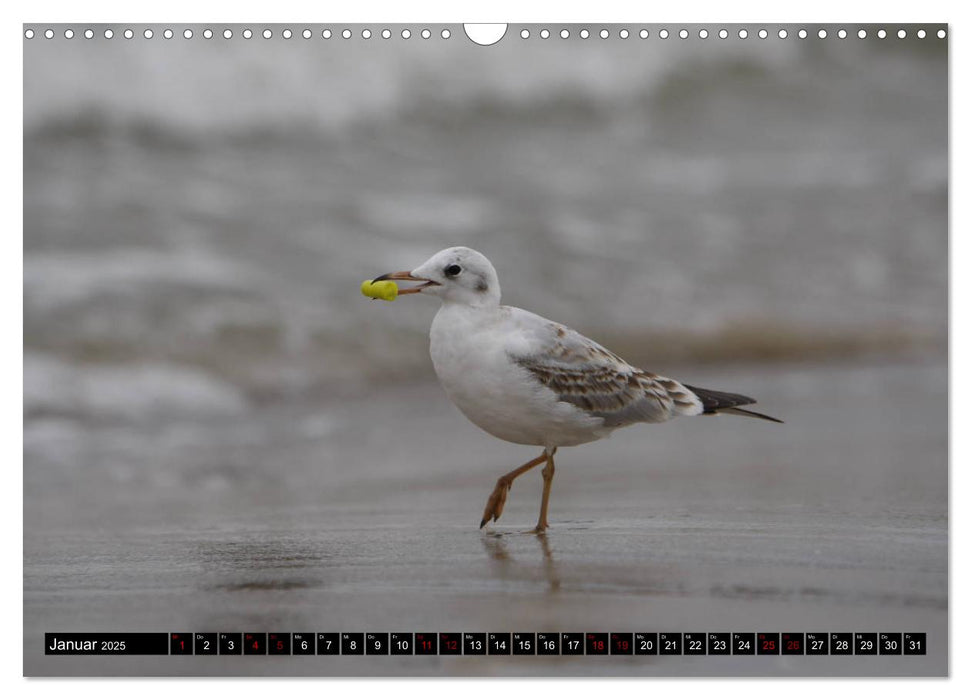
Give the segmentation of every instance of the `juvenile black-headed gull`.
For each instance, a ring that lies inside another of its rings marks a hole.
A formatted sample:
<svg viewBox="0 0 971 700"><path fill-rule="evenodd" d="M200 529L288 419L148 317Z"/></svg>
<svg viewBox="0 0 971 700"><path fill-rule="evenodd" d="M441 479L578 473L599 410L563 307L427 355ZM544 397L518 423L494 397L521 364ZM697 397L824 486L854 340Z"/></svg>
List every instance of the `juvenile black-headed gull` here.
<svg viewBox="0 0 971 700"><path fill-rule="evenodd" d="M499 478L487 502L480 527L500 517L513 479L542 463L544 487L536 533L547 529L547 512L557 448L591 442L608 436L615 429L637 423L660 423L679 416L731 413L782 423L777 419L739 407L755 403L754 399L741 395L697 388L634 367L604 347L569 328L522 309L500 305L500 288L496 271L485 255L464 246L442 250L414 270L385 274L373 280L419 281L425 284L398 291L399 295L418 293L437 296L443 301L430 330L430 354L438 377L449 398L468 419L487 432L509 442L543 447L543 454Z"/></svg>

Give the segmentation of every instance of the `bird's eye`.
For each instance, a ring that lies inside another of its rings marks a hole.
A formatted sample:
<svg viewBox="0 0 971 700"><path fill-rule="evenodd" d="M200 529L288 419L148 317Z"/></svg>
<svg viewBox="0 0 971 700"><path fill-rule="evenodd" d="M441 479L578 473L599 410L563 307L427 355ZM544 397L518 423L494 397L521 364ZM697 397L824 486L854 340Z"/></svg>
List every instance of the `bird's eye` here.
<svg viewBox="0 0 971 700"><path fill-rule="evenodd" d="M446 276L453 277L458 275L463 270L458 264L453 264L445 268L444 273L445 271Z"/></svg>

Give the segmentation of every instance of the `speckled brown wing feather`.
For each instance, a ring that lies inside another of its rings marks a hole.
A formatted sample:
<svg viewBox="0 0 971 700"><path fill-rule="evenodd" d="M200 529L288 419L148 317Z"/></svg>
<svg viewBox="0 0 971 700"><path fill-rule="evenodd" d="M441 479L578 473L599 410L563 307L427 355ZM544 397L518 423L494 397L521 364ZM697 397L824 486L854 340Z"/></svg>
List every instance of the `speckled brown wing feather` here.
<svg viewBox="0 0 971 700"><path fill-rule="evenodd" d="M602 419L606 427L617 427L639 422L662 422L679 415L693 415L703 412L702 404L694 394L678 382L634 367L599 344L564 326L552 323L544 334L541 349L526 356L512 356L513 360L531 373L533 377L556 394L558 398Z"/></svg>

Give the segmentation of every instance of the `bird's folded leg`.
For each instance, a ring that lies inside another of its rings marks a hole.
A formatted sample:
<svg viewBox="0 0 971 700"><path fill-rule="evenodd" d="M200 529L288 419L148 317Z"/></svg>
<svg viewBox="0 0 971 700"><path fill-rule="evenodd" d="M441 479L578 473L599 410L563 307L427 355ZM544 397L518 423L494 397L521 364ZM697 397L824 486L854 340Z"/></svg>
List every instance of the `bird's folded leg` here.
<svg viewBox="0 0 971 700"><path fill-rule="evenodd" d="M480 525L481 529L490 519L497 521L503 510L507 495L515 478L543 462L547 461L549 457L545 451L538 457L499 478L493 491L488 499Z"/></svg>
<svg viewBox="0 0 971 700"><path fill-rule="evenodd" d="M499 479L494 490L488 499L482 519L480 523L480 528L484 526L490 519L497 521L501 514L512 482L504 476Z"/></svg>

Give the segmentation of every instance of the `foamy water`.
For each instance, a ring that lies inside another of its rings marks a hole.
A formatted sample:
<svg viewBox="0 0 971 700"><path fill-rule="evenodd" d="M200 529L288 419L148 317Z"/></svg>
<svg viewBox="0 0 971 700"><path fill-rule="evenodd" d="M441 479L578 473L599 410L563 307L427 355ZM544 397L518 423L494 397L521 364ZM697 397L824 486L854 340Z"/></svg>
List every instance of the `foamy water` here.
<svg viewBox="0 0 971 700"><path fill-rule="evenodd" d="M641 362L780 354L798 360L802 351L889 353L945 336L947 223L946 57L942 50L903 41L884 49L871 42L617 40L521 41L515 34L485 50L454 33L450 41L279 39L25 41L25 406L49 412L101 411L102 403L75 398L92 366L135 402L160 402L199 375L210 393L185 397L219 413L238 402L314 393L335 386L428 376L426 333L435 305L412 297L390 305L364 300L357 291L361 278L415 266L439 248L463 243L484 251L498 267L506 300L624 345Z"/></svg>

